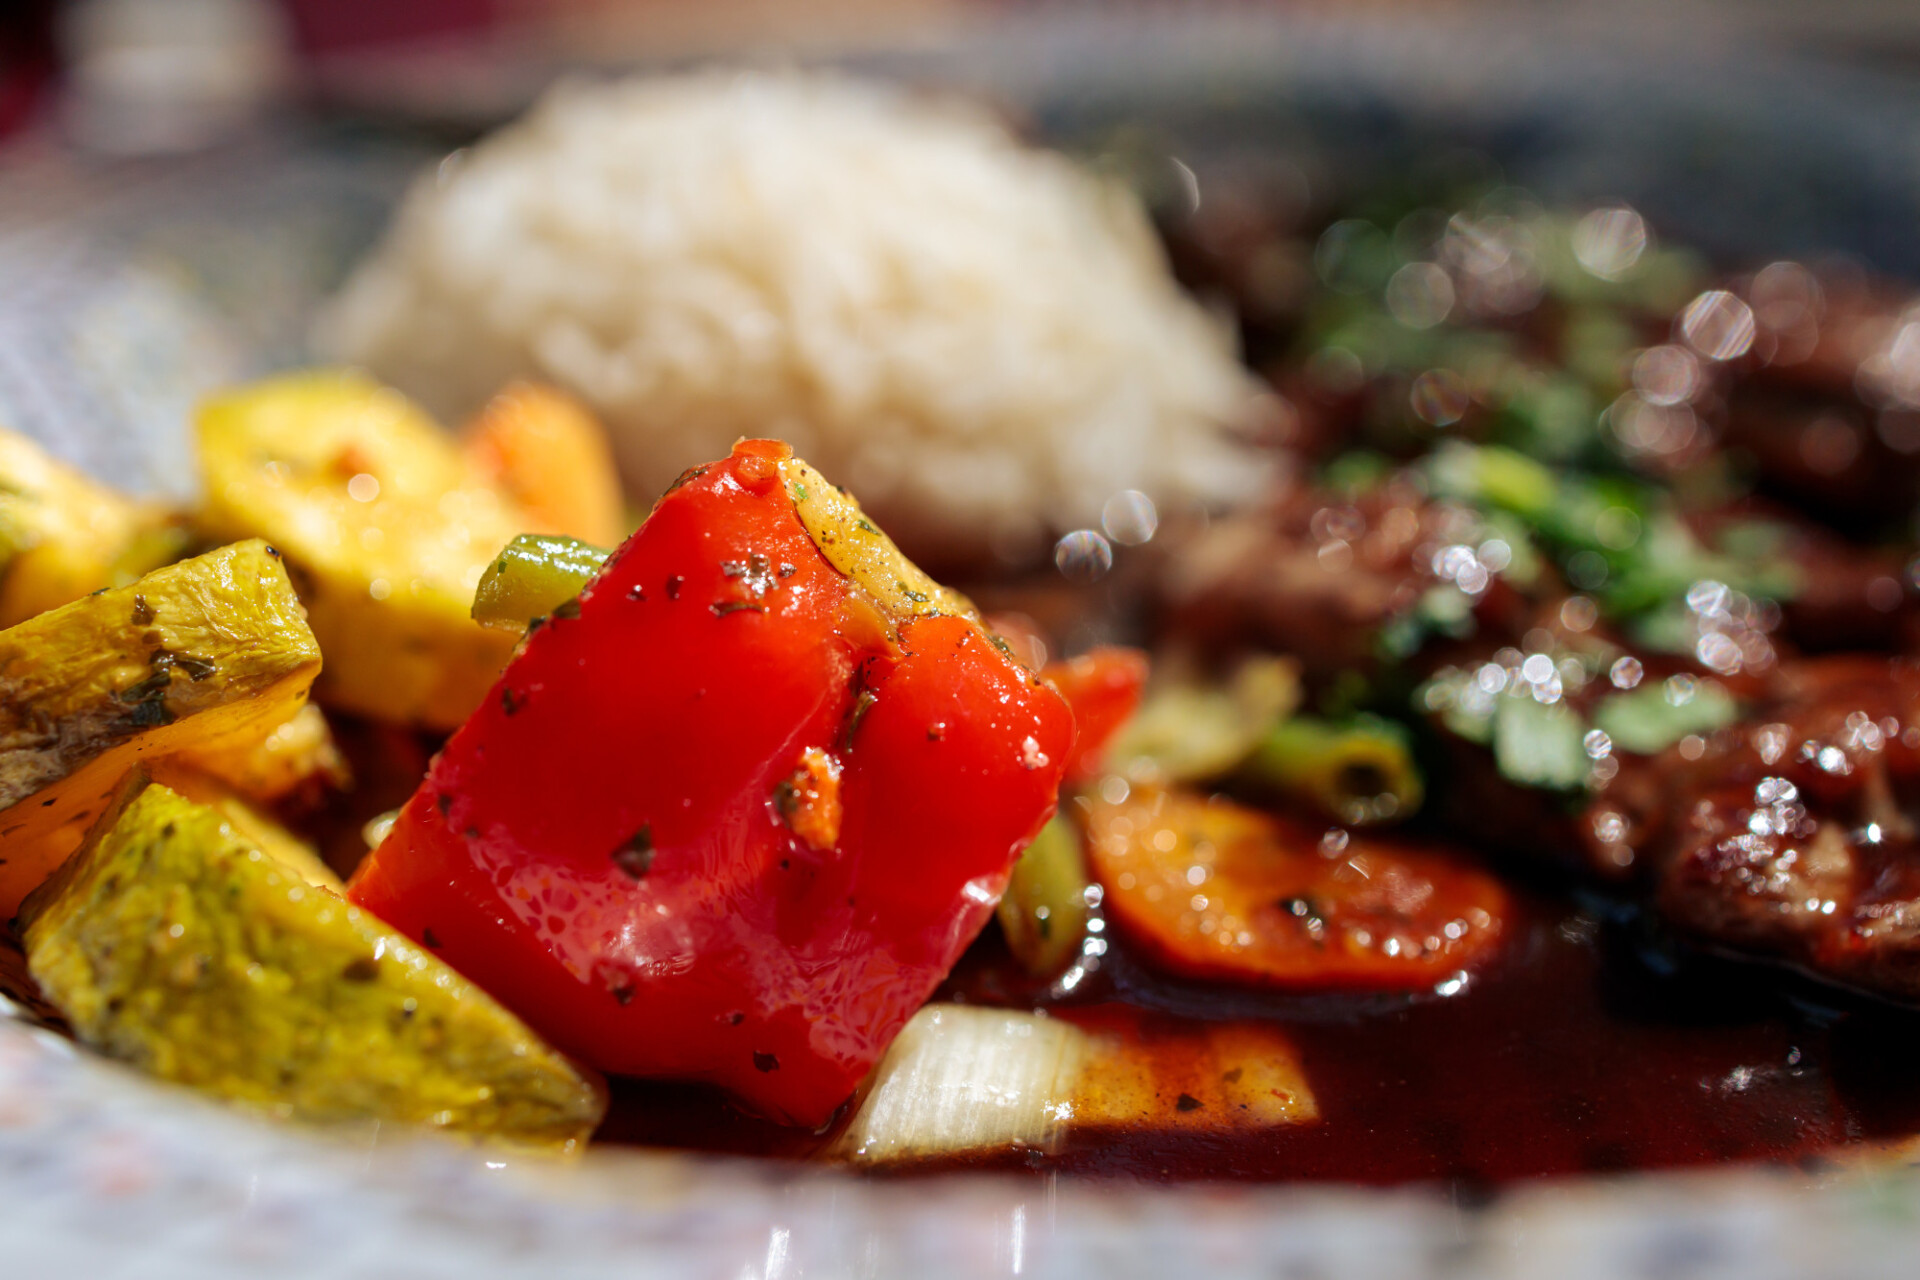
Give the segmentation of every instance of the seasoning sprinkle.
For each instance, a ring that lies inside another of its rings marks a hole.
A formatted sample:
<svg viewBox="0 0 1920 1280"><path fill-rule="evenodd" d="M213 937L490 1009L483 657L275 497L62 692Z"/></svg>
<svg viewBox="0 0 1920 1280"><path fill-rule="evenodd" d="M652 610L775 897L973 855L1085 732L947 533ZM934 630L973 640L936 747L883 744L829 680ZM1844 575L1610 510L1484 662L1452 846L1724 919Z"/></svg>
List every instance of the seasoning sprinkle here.
<svg viewBox="0 0 1920 1280"><path fill-rule="evenodd" d="M173 713L158 698L137 703L129 716L129 723L135 727L144 728L157 727L171 723L174 718Z"/></svg>
<svg viewBox="0 0 1920 1280"><path fill-rule="evenodd" d="M655 853L649 824L644 824L629 839L615 850L611 856L615 866L626 875L637 881L646 875L652 866Z"/></svg>
<svg viewBox="0 0 1920 1280"><path fill-rule="evenodd" d="M344 981L356 983L370 983L378 979L379 973L379 960L363 956L350 961L341 971L341 976Z"/></svg>
<svg viewBox="0 0 1920 1280"><path fill-rule="evenodd" d="M854 737L860 725L877 700L877 696L872 690L862 688L858 694L848 714L840 746L843 755L852 750Z"/></svg>
<svg viewBox="0 0 1920 1280"><path fill-rule="evenodd" d="M217 663L211 660L197 657L189 654L177 653L173 655L174 664L196 682L202 681L214 675L218 669Z"/></svg>
<svg viewBox="0 0 1920 1280"><path fill-rule="evenodd" d="M701 477L707 472L710 464L703 464L689 468L681 473L668 487L665 492L672 493L688 483Z"/></svg>

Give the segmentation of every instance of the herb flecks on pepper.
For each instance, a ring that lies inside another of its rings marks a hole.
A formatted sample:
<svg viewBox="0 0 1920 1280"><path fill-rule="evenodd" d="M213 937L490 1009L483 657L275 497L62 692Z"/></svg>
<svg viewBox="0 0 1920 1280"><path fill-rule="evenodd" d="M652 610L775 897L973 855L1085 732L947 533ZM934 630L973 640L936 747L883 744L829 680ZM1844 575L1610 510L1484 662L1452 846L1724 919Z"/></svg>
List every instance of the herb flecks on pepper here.
<svg viewBox="0 0 1920 1280"><path fill-rule="evenodd" d="M423 785L351 885L350 896L420 940L430 931L442 956L579 1059L618 1074L711 1080L761 1112L801 1124L822 1124L848 1096L989 917L1016 856L1050 815L1074 733L1066 702L995 647L967 600L929 580L838 490L776 442L744 441L725 460L688 472L578 598L577 616L555 618L529 636L501 685L538 696L488 699L447 744ZM716 610L731 600L760 608Z"/></svg>

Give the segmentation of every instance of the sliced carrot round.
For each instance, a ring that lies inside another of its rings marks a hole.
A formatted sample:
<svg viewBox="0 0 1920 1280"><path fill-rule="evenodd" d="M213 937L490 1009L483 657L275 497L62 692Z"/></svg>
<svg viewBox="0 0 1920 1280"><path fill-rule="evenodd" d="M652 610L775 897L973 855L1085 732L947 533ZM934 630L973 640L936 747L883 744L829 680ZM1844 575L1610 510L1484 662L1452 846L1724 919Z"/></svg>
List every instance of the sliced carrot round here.
<svg viewBox="0 0 1920 1280"><path fill-rule="evenodd" d="M1330 835L1225 801L1176 790L1134 786L1119 802L1093 795L1080 801L1090 865L1104 889L1107 913L1150 958L1167 969L1195 977L1291 988L1421 988L1435 985L1488 959L1499 943L1509 900L1497 881L1447 852L1335 831Z"/></svg>

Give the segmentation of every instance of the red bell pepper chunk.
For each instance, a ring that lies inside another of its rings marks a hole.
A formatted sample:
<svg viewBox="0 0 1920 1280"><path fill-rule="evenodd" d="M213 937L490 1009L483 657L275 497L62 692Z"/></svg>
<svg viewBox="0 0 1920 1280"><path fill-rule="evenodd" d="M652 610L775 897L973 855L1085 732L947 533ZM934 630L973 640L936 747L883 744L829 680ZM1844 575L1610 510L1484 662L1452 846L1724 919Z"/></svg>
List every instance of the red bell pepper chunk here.
<svg viewBox="0 0 1920 1280"><path fill-rule="evenodd" d="M429 946L568 1052L608 1073L711 1080L759 1112L805 1126L826 1123L986 921L1017 856L1051 814L1073 738L1072 715L1058 693L1009 658L962 599L925 579L848 500L777 442L746 441L726 460L688 472L577 601L531 635L489 698L445 747L387 837L354 878L348 896Z"/></svg>
<svg viewBox="0 0 1920 1280"><path fill-rule="evenodd" d="M1099 646L1080 656L1045 666L1040 675L1063 695L1074 714L1077 736L1064 773L1068 782L1082 782L1098 774L1102 769L1105 754L1112 741L1139 708L1149 672L1148 657L1139 650L1115 646Z"/></svg>

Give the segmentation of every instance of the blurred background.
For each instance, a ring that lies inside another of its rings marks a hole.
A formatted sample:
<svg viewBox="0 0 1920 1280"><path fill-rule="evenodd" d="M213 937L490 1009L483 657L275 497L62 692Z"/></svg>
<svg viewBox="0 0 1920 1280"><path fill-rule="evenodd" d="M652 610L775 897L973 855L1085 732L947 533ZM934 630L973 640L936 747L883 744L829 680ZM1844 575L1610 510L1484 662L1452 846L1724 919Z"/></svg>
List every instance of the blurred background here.
<svg viewBox="0 0 1920 1280"><path fill-rule="evenodd" d="M1735 268L1767 255L1844 255L1878 274L1920 276L1920 7L1878 0L1576 3L1364 0L1345 4L1221 0L1163 3L1074 0L704 0L42 0L13 0L0 31L0 416L107 478L163 493L183 493L192 477L175 441L187 405L208 387L303 359L312 310L376 236L410 177L527 106L556 77L727 61L836 65L981 96L1024 132L1081 156L1123 165L1159 216L1177 210L1191 180L1253 174L1305 228L1394 183L1511 185L1552 206L1626 201L1663 235Z"/></svg>
<svg viewBox="0 0 1920 1280"><path fill-rule="evenodd" d="M1410 32L1481 46L1490 62L1512 63L1520 40L1580 63L1611 55L1648 62L1686 61L1701 81L1784 56L1796 63L1906 75L1920 58L1920 12L1895 0L1835 0L1815 6L1780 0L1634 0L1600 7L1555 0L1185 0L817 0L796 4L765 0L424 0L400 5L375 0L14 0L0 42L0 130L14 133L56 117L71 139L105 151L128 152L197 146L271 101L460 126L511 115L561 70L680 64L710 58L854 61L920 77L965 81L1011 94L1045 93L1049 81L1088 76L1119 52L1150 52L1167 70L1185 73L1202 57L1218 76L1234 76L1273 52L1259 39L1342 26L1359 33ZM1481 75L1480 63L1455 65L1460 75Z"/></svg>

